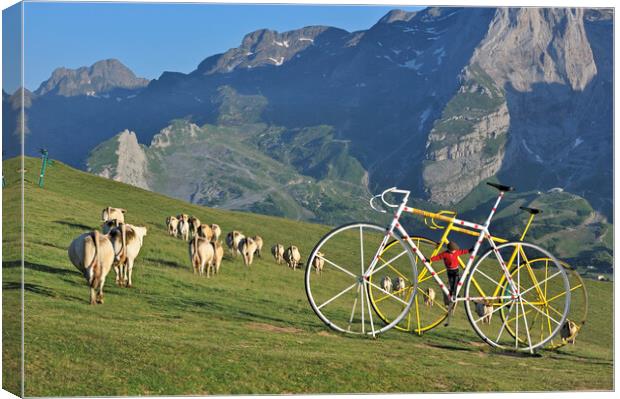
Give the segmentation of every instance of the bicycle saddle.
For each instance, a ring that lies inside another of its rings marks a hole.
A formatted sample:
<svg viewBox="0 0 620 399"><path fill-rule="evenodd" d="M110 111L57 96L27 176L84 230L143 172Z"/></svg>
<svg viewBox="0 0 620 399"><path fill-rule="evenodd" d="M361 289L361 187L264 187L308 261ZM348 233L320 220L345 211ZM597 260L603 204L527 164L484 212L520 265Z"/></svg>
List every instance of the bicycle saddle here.
<svg viewBox="0 0 620 399"><path fill-rule="evenodd" d="M520 209L526 211L531 214L535 215L536 214L542 213L543 211L539 209L534 208L530 208L521 206Z"/></svg>
<svg viewBox="0 0 620 399"><path fill-rule="evenodd" d="M509 191L513 191L515 190L514 187L504 185L488 182L486 184L495 188L499 190L500 191L506 192Z"/></svg>

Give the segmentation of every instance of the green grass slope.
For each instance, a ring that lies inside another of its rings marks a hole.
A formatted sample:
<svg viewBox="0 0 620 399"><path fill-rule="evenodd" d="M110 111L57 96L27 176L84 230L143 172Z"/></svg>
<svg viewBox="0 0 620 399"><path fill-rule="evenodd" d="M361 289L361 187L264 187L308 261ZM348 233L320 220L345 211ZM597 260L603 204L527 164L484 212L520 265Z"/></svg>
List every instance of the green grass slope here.
<svg viewBox="0 0 620 399"><path fill-rule="evenodd" d="M592 314L575 345L534 357L495 352L479 340L466 321L463 309L459 309L450 328L439 328L420 337L391 330L376 340L339 335L330 331L311 311L304 292L303 273L274 264L268 249L275 242L298 244L304 260L314 244L329 227L266 216L204 208L81 172L57 162L48 170L45 190L35 186L40 160L26 158L25 198L26 202L25 333L25 396L150 395L269 393L479 391L608 390L613 389L612 284L588 281ZM73 237L99 226L100 210L107 205L127 208L127 222L147 226L149 230L134 272L134 289L121 289L113 285L113 274L109 275L104 306L89 306L86 282L68 260L66 250ZM225 231L237 228L248 234L260 234L265 240L265 255L248 270L239 259L225 257L219 277L208 279L192 275L186 243L165 234L165 216L183 211L198 216L202 221L219 223ZM15 247L19 237L5 228L3 270L4 330L5 346L20 339L11 335L19 321L19 313L6 310L15 309L21 272ZM18 176L6 173L8 186L4 190L4 215L20 196ZM17 370L19 352L4 351L4 381ZM6 172L19 169L16 158L3 163Z"/></svg>

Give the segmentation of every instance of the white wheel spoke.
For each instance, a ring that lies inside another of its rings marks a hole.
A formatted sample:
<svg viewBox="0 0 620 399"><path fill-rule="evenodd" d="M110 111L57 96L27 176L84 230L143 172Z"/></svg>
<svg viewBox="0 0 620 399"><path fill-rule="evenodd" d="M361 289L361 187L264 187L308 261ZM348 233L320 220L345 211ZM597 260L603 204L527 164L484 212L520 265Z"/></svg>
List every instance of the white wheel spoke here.
<svg viewBox="0 0 620 399"><path fill-rule="evenodd" d="M498 335L496 342L500 342L499 341L504 330L507 324L509 319L508 316L509 316L511 311L512 311L512 305L511 305L506 314L506 317L504 317L504 322L503 322Z"/></svg>
<svg viewBox="0 0 620 399"><path fill-rule="evenodd" d="M524 299L522 299L524 303L531 307L540 313L544 316L553 321L556 325L560 325L561 323L557 321L552 317L549 314L545 313L539 309L534 305Z"/></svg>
<svg viewBox="0 0 620 399"><path fill-rule="evenodd" d="M498 286L502 286L499 283L490 277L485 273L480 270L476 270L476 273L478 273L484 276L485 278L494 283Z"/></svg>
<svg viewBox="0 0 620 399"><path fill-rule="evenodd" d="M362 226L359 227L360 239L360 257L361 261L360 263L361 271L361 275L363 275L365 271L364 268L364 254L363 235L363 230Z"/></svg>
<svg viewBox="0 0 620 399"><path fill-rule="evenodd" d="M355 297L353 304L348 326L348 331L350 331L352 322L353 322L354 314L357 303L358 298L357 295L357 291ZM357 290L359 293L360 285L359 283L355 283L358 285L358 290Z"/></svg>
<svg viewBox="0 0 620 399"><path fill-rule="evenodd" d="M511 302L507 302L504 304L498 307L491 312L491 315L500 310L506 306L512 303L512 300ZM475 320L474 319L474 323L476 323L476 324L486 316L483 316L479 318Z"/></svg>
<svg viewBox="0 0 620 399"><path fill-rule="evenodd" d="M324 257L322 259L334 267L347 274L356 279L359 277L349 271L338 265L328 259Z"/></svg>
<svg viewBox="0 0 620 399"><path fill-rule="evenodd" d="M391 263L407 253L406 249L399 254L394 257L388 261L383 261L379 256L379 260L383 263L381 266L375 268L369 275L373 275L382 269L386 267L391 266ZM417 262L417 257L416 260Z"/></svg>
<svg viewBox="0 0 620 399"><path fill-rule="evenodd" d="M368 313L370 321L371 330L373 338L375 336L375 332L374 323L370 306L370 301L368 291L368 287L364 285L363 290L366 296L366 300Z"/></svg>
<svg viewBox="0 0 620 399"><path fill-rule="evenodd" d="M527 319L523 305L523 301L519 301L519 302L521 306L522 313L525 326L527 338L528 338L528 343L530 352L533 352L532 347L532 345L530 333L527 321Z"/></svg>
<svg viewBox="0 0 620 399"><path fill-rule="evenodd" d="M360 292L359 290L360 296L360 301L361 321L361 329L362 333L365 333L365 326L364 307L364 288L363 284L360 283Z"/></svg>
<svg viewBox="0 0 620 399"><path fill-rule="evenodd" d="M518 340L519 332L519 308L518 303L515 310L516 319L515 320L516 325L515 342L515 348L518 348L518 344L519 338Z"/></svg>
<svg viewBox="0 0 620 399"><path fill-rule="evenodd" d="M562 274L562 270L560 270L552 275L537 283L533 283L534 285L526 290L520 293L522 295L523 295L530 291L534 289L538 286L543 283L545 283L549 280L560 274Z"/></svg>
<svg viewBox="0 0 620 399"><path fill-rule="evenodd" d="M347 292L360 283L358 283L356 282L336 295L325 302L316 308L320 309L331 302Z"/></svg>

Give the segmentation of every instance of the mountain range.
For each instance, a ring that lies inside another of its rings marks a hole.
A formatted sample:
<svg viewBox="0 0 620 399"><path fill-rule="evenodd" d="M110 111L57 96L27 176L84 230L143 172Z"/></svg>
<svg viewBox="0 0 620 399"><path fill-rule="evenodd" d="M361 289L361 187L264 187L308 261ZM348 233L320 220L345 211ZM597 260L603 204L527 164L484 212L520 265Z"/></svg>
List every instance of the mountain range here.
<svg viewBox="0 0 620 399"><path fill-rule="evenodd" d="M118 60L106 60L74 70L59 67L35 92L24 90L24 109L21 113L21 90L11 95L3 92L4 132L16 132L22 117L26 125L25 153L33 155L44 146L54 158L104 176L201 204L334 223L365 215L368 195L390 186L409 187L418 200L432 206L457 207L479 192L484 181L494 179L511 184L525 192L544 192L555 187L585 200L591 209L611 221L612 215L613 9L528 8L439 8L410 12L392 10L366 31L349 32L334 27L310 26L284 33L266 29L248 33L237 47L205 59L191 73L167 72L150 81L138 77ZM3 134L5 152L10 156L19 153L19 135Z"/></svg>

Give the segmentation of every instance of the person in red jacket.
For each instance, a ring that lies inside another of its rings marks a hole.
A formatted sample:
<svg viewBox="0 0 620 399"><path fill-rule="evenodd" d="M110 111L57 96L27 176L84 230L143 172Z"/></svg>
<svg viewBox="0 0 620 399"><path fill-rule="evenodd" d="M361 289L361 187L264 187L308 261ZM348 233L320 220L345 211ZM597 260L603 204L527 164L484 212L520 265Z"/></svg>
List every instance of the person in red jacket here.
<svg viewBox="0 0 620 399"><path fill-rule="evenodd" d="M465 254L472 252L474 248L466 249L459 249L458 245L454 242L449 242L447 246L447 251L444 252L430 258L430 262L439 261L437 260L443 259L446 269L448 277L450 297L454 297L455 296L457 284L459 280L459 256Z"/></svg>

